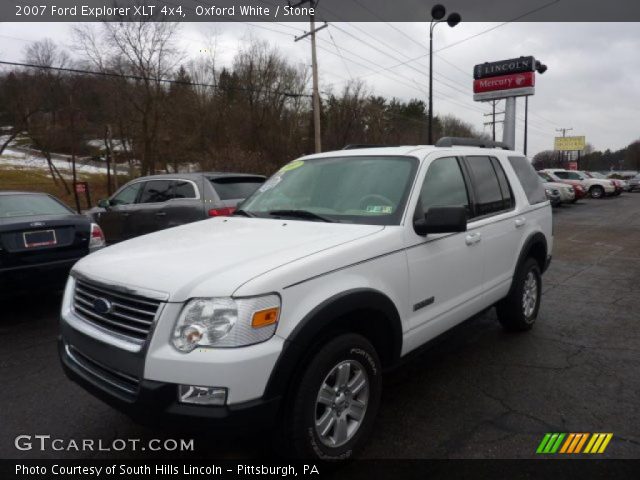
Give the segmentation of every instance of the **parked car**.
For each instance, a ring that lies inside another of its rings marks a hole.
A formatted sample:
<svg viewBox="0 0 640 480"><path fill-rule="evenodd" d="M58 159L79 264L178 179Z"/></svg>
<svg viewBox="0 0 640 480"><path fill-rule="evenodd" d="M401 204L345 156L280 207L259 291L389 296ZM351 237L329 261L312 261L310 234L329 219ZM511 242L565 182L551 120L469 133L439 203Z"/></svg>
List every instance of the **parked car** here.
<svg viewBox="0 0 640 480"><path fill-rule="evenodd" d="M563 180L551 174L544 171L538 171L537 173L544 183L552 187L558 188L563 202L566 203L574 203L578 200L586 196L587 192L583 186L581 181L567 180ZM559 188L564 187L566 188Z"/></svg>
<svg viewBox="0 0 640 480"><path fill-rule="evenodd" d="M571 180L580 182L592 198L601 198L607 195L614 195L616 191L615 186L608 180L597 179L588 177L586 174L576 170L552 169L545 169L544 172L551 174L555 177L564 180Z"/></svg>
<svg viewBox="0 0 640 480"><path fill-rule="evenodd" d="M9 294L22 290L54 289L63 287L70 269L75 262L92 251L104 246L104 238L100 227L91 221L85 216L76 214L60 201L49 194L15 191L0 191L0 293Z"/></svg>
<svg viewBox="0 0 640 480"><path fill-rule="evenodd" d="M591 178L600 179L610 181L614 185L615 189L614 195L620 195L625 189L625 182L622 180L613 178L609 178L602 174L598 172L593 172L586 171L580 172Z"/></svg>
<svg viewBox="0 0 640 480"><path fill-rule="evenodd" d="M639 190L640 190L640 174L637 174L636 176L632 178L628 181L630 189L630 191Z"/></svg>
<svg viewBox="0 0 640 480"><path fill-rule="evenodd" d="M230 217L185 225L114 245L79 262L72 271L61 309L60 357L67 375L87 390L134 417L164 415L185 421L194 416L200 424L269 427L279 429L288 455L327 460L345 460L370 437L381 397L382 372L444 331L495 304L500 322L506 330L525 331L533 327L540 307L542 274L550 262L553 242L551 209L538 177L525 156L513 151L457 145L458 139L446 139L437 146L410 146L343 150L304 157L285 165Z"/></svg>
<svg viewBox="0 0 640 480"><path fill-rule="evenodd" d="M100 201L97 206L86 213L101 226L108 244L111 244L156 231L212 217L230 215L238 204L263 184L265 180L264 176L233 173L187 173L183 174L169 174L141 177L126 184L108 199Z"/></svg>

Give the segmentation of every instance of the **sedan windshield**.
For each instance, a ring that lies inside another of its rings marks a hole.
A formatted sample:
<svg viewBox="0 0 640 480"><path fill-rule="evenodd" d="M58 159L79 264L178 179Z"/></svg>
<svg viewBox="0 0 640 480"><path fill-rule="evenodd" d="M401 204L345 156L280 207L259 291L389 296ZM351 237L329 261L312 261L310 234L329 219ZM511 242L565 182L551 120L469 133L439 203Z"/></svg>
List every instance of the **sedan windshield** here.
<svg viewBox="0 0 640 480"><path fill-rule="evenodd" d="M65 206L47 195L35 194L10 194L8 195L0 195L0 218L7 218L23 216L54 215L67 215L73 213Z"/></svg>
<svg viewBox="0 0 640 480"><path fill-rule="evenodd" d="M299 160L289 163L273 176L240 206L239 214L271 218L289 218L310 221L337 222L384 225L399 224L417 166L417 159L412 157L370 156L337 157L307 160Z"/></svg>

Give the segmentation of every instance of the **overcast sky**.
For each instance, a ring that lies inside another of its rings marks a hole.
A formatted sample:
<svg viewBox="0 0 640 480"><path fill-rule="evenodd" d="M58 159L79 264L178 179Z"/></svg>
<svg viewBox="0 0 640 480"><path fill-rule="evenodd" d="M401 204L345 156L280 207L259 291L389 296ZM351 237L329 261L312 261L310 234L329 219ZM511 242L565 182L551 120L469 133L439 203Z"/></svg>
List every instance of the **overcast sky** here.
<svg viewBox="0 0 640 480"><path fill-rule="evenodd" d="M484 114L490 111L489 105L472 101L472 70L474 64L532 54L550 68L544 75L537 75L535 96L529 100L529 156L552 147L556 128L574 128L566 135L583 135L597 149L619 149L640 138L640 24L633 23L472 23L464 21L453 29L442 23L435 30L434 50L438 53L434 57L434 109L437 114L453 114L481 130L489 131ZM426 100L428 81L428 25L421 23L336 23L319 32L318 55L321 91L339 91L349 78L362 79L373 94L403 99L418 98ZM216 58L220 65L229 64L237 50L252 39L263 39L278 47L292 62L310 64L310 44L308 40L294 42L294 37L308 28L308 24L240 23L183 23L181 27L181 43L187 57L197 57L210 44L208 38L216 38ZM66 46L73 56L68 23L0 23L0 60L21 61L27 43L47 37ZM524 99L518 99L517 149L523 149ZM500 125L497 132L499 141L503 132Z"/></svg>

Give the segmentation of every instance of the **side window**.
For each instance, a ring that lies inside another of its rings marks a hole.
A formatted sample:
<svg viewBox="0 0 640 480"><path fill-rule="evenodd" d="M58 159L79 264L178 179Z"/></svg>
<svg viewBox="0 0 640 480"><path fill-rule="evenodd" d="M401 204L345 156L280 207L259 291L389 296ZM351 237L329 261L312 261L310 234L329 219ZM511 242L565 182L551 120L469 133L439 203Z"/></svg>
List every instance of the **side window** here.
<svg viewBox="0 0 640 480"><path fill-rule="evenodd" d="M557 171L553 173L559 178L562 179L568 179L569 177L569 172L561 171Z"/></svg>
<svg viewBox="0 0 640 480"><path fill-rule="evenodd" d="M140 199L138 203L157 203L164 202L171 199L172 195L171 191L173 182L169 180L152 180L145 183L145 186Z"/></svg>
<svg viewBox="0 0 640 480"><path fill-rule="evenodd" d="M430 165L425 177L420 194L420 204L422 212L417 211L417 217L423 216L431 206L465 206L469 211L469 201L466 186L458 160L454 157L435 159Z"/></svg>
<svg viewBox="0 0 640 480"><path fill-rule="evenodd" d="M540 180L540 178L528 160L524 157L510 157L508 159L516 174L524 190L530 204L533 205L547 201L544 187ZM557 172L558 174L567 172Z"/></svg>
<svg viewBox="0 0 640 480"><path fill-rule="evenodd" d="M466 158L473 181L474 187L476 206L476 216L482 216L505 210L503 197L498 176L491 161L490 157L484 156L470 156Z"/></svg>
<svg viewBox="0 0 640 480"><path fill-rule="evenodd" d="M510 209L515 206L515 202L513 196L510 185L503 168L498 159L491 157L491 161L498 178L500 188L503 199L503 209Z"/></svg>
<svg viewBox="0 0 640 480"><path fill-rule="evenodd" d="M196 193L193 185L191 182L180 180L174 182L173 198L182 199L196 199Z"/></svg>
<svg viewBox="0 0 640 480"><path fill-rule="evenodd" d="M573 180L583 180L583 178L580 174L573 172L567 172L567 178Z"/></svg>
<svg viewBox="0 0 640 480"><path fill-rule="evenodd" d="M112 198L109 202L113 205L126 205L134 203L141 188L144 182L138 182L133 184L126 187Z"/></svg>

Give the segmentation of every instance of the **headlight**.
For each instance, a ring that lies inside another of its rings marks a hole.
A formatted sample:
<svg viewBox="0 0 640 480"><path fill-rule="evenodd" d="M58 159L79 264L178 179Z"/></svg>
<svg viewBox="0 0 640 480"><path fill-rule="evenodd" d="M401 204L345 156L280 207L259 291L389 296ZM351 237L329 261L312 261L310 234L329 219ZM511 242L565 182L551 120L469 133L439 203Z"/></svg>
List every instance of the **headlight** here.
<svg viewBox="0 0 640 480"><path fill-rule="evenodd" d="M248 298L205 298L193 299L186 303L175 325L172 338L172 342L176 349L186 353L200 347L236 347L245 346L266 341L274 335L279 317L280 299L278 295L272 294L263 296Z"/></svg>
<svg viewBox="0 0 640 480"><path fill-rule="evenodd" d="M546 194L548 195L552 195L552 190L547 188L548 189L545 189Z"/></svg>

